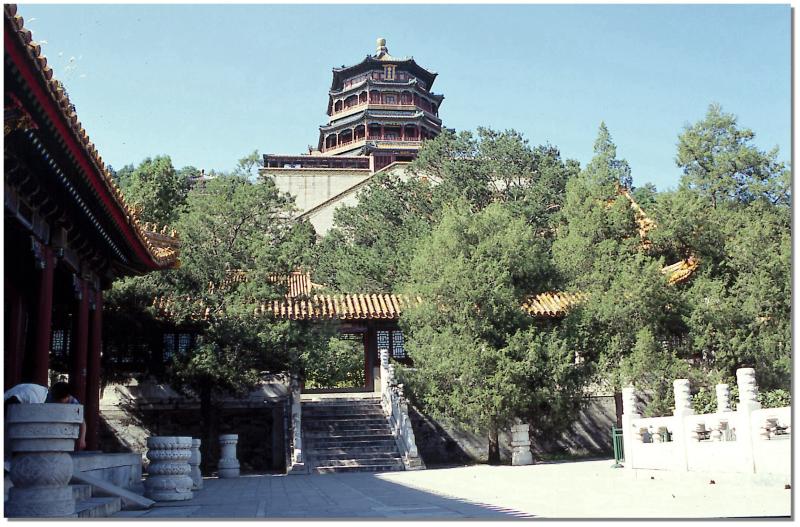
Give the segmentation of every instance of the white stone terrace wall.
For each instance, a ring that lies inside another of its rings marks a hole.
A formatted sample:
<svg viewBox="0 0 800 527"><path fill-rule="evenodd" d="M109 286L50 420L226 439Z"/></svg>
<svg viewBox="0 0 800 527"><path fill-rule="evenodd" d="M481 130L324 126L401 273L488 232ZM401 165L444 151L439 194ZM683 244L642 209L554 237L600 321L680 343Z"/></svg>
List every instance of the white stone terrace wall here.
<svg viewBox="0 0 800 527"><path fill-rule="evenodd" d="M674 382L676 407L672 416L643 418L639 412L635 389L631 387L623 389L623 424L625 467L629 469L649 469L679 471L754 474L788 480L791 476L791 407L762 409L756 399L755 371L751 368L737 370L737 382L741 396L736 412L730 410L728 385L717 385L718 408L715 413L697 415L692 411L688 380L680 379Z"/></svg>

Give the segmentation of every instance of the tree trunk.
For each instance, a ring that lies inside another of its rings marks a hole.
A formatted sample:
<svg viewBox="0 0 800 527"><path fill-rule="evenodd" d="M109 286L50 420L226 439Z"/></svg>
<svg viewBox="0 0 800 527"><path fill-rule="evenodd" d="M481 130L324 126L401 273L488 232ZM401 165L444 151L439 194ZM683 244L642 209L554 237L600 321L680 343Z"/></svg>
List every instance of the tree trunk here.
<svg viewBox="0 0 800 527"><path fill-rule="evenodd" d="M200 388L200 408L202 429L201 444L201 469L204 474L210 474L213 465L211 456L213 444L212 429L212 421L211 388L210 383L203 383Z"/></svg>
<svg viewBox="0 0 800 527"><path fill-rule="evenodd" d="M489 434L488 463L491 465L499 465L500 463L499 441L498 436L498 428L496 424L492 424L490 427Z"/></svg>
<svg viewBox="0 0 800 527"><path fill-rule="evenodd" d="M622 399L622 395L620 391L615 390L614 393L615 408L616 422L616 427L621 429L622 425L623 405Z"/></svg>

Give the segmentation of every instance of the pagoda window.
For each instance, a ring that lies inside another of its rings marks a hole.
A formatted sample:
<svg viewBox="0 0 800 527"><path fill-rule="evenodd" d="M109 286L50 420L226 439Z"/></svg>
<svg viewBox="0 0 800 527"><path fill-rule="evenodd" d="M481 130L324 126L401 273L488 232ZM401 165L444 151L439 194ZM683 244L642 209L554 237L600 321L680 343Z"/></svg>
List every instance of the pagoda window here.
<svg viewBox="0 0 800 527"><path fill-rule="evenodd" d="M369 92L369 99L371 103L380 103L381 97L380 98L380 94L381 93L376 90Z"/></svg>
<svg viewBox="0 0 800 527"><path fill-rule="evenodd" d="M351 130L348 130L341 132L338 137L339 137L339 141L338 142L340 145L348 143L352 141L353 135L353 131Z"/></svg>
<svg viewBox="0 0 800 527"><path fill-rule="evenodd" d="M367 92L361 92L359 95L359 104L362 104L367 102Z"/></svg>
<svg viewBox="0 0 800 527"><path fill-rule="evenodd" d="M341 100L337 100L334 105L334 112L338 112L342 110L342 102Z"/></svg>
<svg viewBox="0 0 800 527"><path fill-rule="evenodd" d="M384 103L387 104L396 104L396 99L395 95L385 95L384 98Z"/></svg>
<svg viewBox="0 0 800 527"><path fill-rule="evenodd" d="M360 125L355 128L354 133L354 140L363 139L365 135L365 127L362 125Z"/></svg>
<svg viewBox="0 0 800 527"><path fill-rule="evenodd" d="M356 95L352 95L348 97L347 97L344 102L344 106L345 108L349 108L356 105L358 101L358 97Z"/></svg>

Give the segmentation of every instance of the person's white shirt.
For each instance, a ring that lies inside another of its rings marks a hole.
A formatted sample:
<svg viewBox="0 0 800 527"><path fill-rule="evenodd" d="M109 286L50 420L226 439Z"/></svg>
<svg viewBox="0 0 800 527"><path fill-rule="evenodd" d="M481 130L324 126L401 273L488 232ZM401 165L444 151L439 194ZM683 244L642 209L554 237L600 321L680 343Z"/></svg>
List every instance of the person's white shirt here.
<svg viewBox="0 0 800 527"><path fill-rule="evenodd" d="M40 404L45 402L48 394L48 388L37 384L27 383L23 383L15 386L8 390L4 394L4 401L6 401L12 397L16 397L22 404Z"/></svg>

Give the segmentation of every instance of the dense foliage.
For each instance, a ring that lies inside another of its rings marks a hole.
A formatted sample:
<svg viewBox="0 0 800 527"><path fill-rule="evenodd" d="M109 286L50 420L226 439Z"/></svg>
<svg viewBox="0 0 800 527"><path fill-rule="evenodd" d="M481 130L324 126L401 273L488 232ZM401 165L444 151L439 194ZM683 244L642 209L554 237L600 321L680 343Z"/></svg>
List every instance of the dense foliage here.
<svg viewBox="0 0 800 527"><path fill-rule="evenodd" d="M204 420L209 423L213 391L239 392L254 386L263 372L304 371L303 354L313 349L326 346L332 329L324 324L311 325L290 321L277 321L256 311L260 304L285 295L285 286L269 278L274 273L285 273L308 263L309 225L290 221L293 199L279 192L272 181L255 182L244 169L218 176L191 187L182 202L176 199L173 226L177 229L181 244L180 268L118 281L108 296L111 329L105 334L132 337L122 324L134 318L144 335L155 334L157 339L166 328L178 328L198 335L194 345L175 354L159 372L160 361L154 361L148 373L159 375L177 387L190 390L199 395ZM156 191L131 195L160 196L159 185L173 186L163 175L177 173L169 167L156 169L149 160L138 167L123 188L124 192L146 182ZM168 312L163 313L150 306L159 298L169 301ZM144 200L144 211L159 210L159 199ZM162 343L150 340L149 345L157 350ZM113 352L106 360L113 360Z"/></svg>
<svg viewBox="0 0 800 527"><path fill-rule="evenodd" d="M446 132L427 142L406 177L378 177L361 192L358 206L337 210L334 227L318 246L317 279L344 291L405 291L423 296L424 304L407 312L402 321L415 370L406 374L413 395L430 413L488 431L513 419L537 414L541 427L558 426L554 414L576 408L570 396L592 381L615 391L632 382L646 393L648 414L663 414L672 407L672 379L687 376L701 393L708 393L718 381L735 384L734 373L738 367L753 366L766 393L789 388L791 283L790 174L774 150L766 153L753 145L754 132L739 127L736 118L712 104L705 118L680 132L676 162L684 173L678 189L660 193L651 185L633 188L634 174L618 152L605 123L600 125L593 159L581 170L575 161L564 161L551 145L532 147L515 131ZM557 323L541 324L523 316L518 308L525 295L548 290L582 291L588 299ZM689 280L672 285L662 267L691 257L701 262ZM549 402L537 413L530 410L542 401ZM644 217L628 196L644 209Z"/></svg>
<svg viewBox="0 0 800 527"><path fill-rule="evenodd" d="M318 241L311 225L289 220L293 202L269 181L255 181L256 152L243 159L235 171L189 189L190 166L176 172L164 156L116 173L130 199L143 202L142 219L175 224L183 242L180 270L117 282L111 295L111 319L122 325L134 306L158 296L171 295L174 322L200 328L202 335L192 353L176 357L168 373L173 381L208 394L208 386L233 390L250 385L263 370L289 369L303 373L311 385L351 385L363 382L362 364L354 342L336 338L328 325L278 322L253 314L259 302L284 294L267 276L303 267L334 291L353 293L404 292L423 300L403 313L401 324L414 368L401 371L413 400L429 413L489 436L491 462L498 459L498 432L517 419L527 419L540 432L553 433L569 422L586 391L601 388L615 392L631 382L646 393L648 415L666 414L672 406L672 379L691 378L697 409L710 409L715 382L734 384L736 368L754 366L766 405L787 403L791 377L791 175L774 150L766 153L753 145L754 133L739 126L735 117L713 104L704 118L680 132L675 161L683 173L678 189L660 192L651 185L635 187L631 167L621 158L605 124L600 125L592 159L583 169L550 145L532 146L516 131L445 132L426 143L406 172L378 173L359 193L358 205L336 210L333 229ZM521 307L529 296L547 291L582 292L586 299L557 321L531 318ZM688 280L673 284L662 270L666 265L690 259L700 263ZM142 319L130 314L131 327L140 328ZM243 280L228 280L234 270Z"/></svg>

